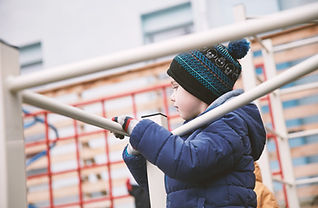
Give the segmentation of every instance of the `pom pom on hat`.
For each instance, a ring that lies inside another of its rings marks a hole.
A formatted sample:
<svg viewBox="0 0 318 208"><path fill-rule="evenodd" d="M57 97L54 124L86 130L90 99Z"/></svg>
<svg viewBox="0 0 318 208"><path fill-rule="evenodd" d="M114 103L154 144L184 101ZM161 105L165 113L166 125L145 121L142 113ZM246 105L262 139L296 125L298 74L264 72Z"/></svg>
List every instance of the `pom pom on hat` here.
<svg viewBox="0 0 318 208"><path fill-rule="evenodd" d="M242 40L231 41L228 45L227 49L231 56L236 59L240 59L244 57L247 53L250 47L250 43L245 39L240 39Z"/></svg>

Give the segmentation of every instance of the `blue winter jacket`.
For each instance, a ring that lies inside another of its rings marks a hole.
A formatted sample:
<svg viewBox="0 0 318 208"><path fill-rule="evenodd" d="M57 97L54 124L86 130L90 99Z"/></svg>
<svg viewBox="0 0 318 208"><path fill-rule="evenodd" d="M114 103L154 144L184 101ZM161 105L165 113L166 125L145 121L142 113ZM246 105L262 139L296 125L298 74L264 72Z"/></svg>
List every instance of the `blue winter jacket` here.
<svg viewBox="0 0 318 208"><path fill-rule="evenodd" d="M176 135L172 135L171 132L151 121L146 119L139 122L133 130L130 138L130 142L133 147L141 153L139 156L129 155L125 149L123 153L123 157L126 164L132 174L140 185L147 189L146 159L160 168L165 174L165 186L167 194L167 208L200 208L229 207L257 207L256 196L254 191L255 177L253 173L254 167L253 161L259 158L264 147L265 141L265 130L257 107L252 103L228 113L219 119L211 123L193 131L181 137ZM242 93L242 90L235 90L225 94L213 102L206 111L208 111L220 105L233 97Z"/></svg>

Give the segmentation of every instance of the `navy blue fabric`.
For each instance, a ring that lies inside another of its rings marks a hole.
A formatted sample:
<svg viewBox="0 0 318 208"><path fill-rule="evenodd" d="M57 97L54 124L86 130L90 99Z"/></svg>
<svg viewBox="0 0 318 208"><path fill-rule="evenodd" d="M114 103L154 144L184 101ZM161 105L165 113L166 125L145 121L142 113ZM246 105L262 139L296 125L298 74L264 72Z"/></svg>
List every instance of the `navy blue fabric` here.
<svg viewBox="0 0 318 208"><path fill-rule="evenodd" d="M182 137L175 135L153 122L147 119L140 121L134 129L131 135L130 140L131 145L142 154L137 156L129 155L125 149L123 156L126 163L136 180L142 187L147 187L147 177L144 165L146 159L160 168L165 174L165 183L167 195L167 208L173 208L180 207L185 208L202 207L206 208L219 207L256 207L256 195L253 190L255 184L254 167L253 161L259 158L264 147L265 141L265 132L262 121L257 108L254 104L249 104L227 114L221 118ZM232 91L222 96L212 104L208 111L241 93L236 91ZM134 168L138 162L138 168Z"/></svg>

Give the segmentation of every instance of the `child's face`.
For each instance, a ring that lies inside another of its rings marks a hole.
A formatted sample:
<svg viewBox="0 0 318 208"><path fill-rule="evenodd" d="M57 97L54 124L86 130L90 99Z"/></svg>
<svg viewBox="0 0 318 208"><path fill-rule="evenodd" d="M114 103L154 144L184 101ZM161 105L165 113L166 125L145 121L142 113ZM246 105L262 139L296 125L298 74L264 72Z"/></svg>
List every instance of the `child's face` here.
<svg viewBox="0 0 318 208"><path fill-rule="evenodd" d="M176 81L172 80L171 83L173 89L173 93L170 98L177 110L180 115L184 120L188 120L193 118L197 116L205 110L208 106L208 105L191 94L181 87Z"/></svg>

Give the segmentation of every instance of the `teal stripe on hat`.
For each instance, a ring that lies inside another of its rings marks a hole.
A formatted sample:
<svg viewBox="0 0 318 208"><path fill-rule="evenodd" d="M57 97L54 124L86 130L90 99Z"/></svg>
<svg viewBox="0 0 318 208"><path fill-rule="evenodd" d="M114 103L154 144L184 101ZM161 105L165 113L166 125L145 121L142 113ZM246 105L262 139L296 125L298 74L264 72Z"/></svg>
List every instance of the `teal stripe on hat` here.
<svg viewBox="0 0 318 208"><path fill-rule="evenodd" d="M223 94L228 91L229 91L228 87L224 86L224 84L219 81L212 73L214 73L207 69L197 60L190 54L184 53L186 54L181 54L176 57L176 61L186 70L197 80L205 87L210 90L213 94L219 96Z"/></svg>
<svg viewBox="0 0 318 208"><path fill-rule="evenodd" d="M224 82L225 82L226 87L232 89L234 84L235 84L235 81L231 80L228 76L213 63L201 52L197 50L196 50L192 52L192 56L193 55L201 61L207 67L214 73Z"/></svg>

